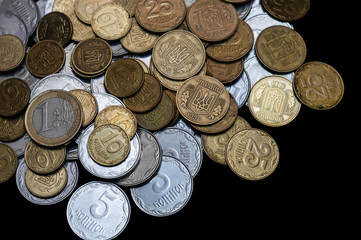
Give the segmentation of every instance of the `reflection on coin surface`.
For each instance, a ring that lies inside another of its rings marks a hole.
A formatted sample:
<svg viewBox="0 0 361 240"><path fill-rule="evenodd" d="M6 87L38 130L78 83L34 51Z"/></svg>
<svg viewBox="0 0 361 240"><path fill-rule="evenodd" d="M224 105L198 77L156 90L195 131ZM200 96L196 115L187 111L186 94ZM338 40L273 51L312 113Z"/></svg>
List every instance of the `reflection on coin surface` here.
<svg viewBox="0 0 361 240"><path fill-rule="evenodd" d="M10 78L0 83L0 116L9 117L13 116L17 114L22 111L29 102L30 94L30 89L27 83L20 79L16 78Z"/></svg>
<svg viewBox="0 0 361 240"><path fill-rule="evenodd" d="M0 35L0 51L2 55L0 56L2 56L0 60L0 72L4 71L8 71L17 68L21 63L24 58L25 54L25 47L23 43L17 36L6 34L2 35ZM1 25L0 28L1 30Z"/></svg>
<svg viewBox="0 0 361 240"><path fill-rule="evenodd" d="M262 0L262 5L267 11L269 13L273 16L283 21L295 21L300 19L306 15L310 8L310 0L305 0L289 1L285 0L281 1L275 0Z"/></svg>
<svg viewBox="0 0 361 240"><path fill-rule="evenodd" d="M112 3L114 1L112 0L100 0L102 1L96 0L76 0L75 2L74 9L76 16L82 21L87 24L91 24L92 18L96 10L101 6L108 3Z"/></svg>
<svg viewBox="0 0 361 240"><path fill-rule="evenodd" d="M11 177L15 172L17 168L18 164L18 162L16 154L14 150L9 146L3 143L0 143L0 183L2 183L6 181L11 178Z"/></svg>
<svg viewBox="0 0 361 240"><path fill-rule="evenodd" d="M94 119L98 112L98 106L97 102L95 98L92 94L85 90L81 89L75 89L70 91L70 93L74 95L78 100L81 104L82 107L83 117L82 127L84 127L91 123Z"/></svg>

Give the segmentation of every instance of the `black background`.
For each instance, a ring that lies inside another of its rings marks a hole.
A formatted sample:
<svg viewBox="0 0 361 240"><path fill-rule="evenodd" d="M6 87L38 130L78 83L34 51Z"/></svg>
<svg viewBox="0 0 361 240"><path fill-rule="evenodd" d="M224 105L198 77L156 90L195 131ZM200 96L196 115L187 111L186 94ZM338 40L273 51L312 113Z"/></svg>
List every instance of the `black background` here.
<svg viewBox="0 0 361 240"><path fill-rule="evenodd" d="M360 201L356 196L360 189L358 172L360 159L357 148L359 128L356 121L359 111L357 96L358 69L351 66L352 62L358 62L357 44L352 41L358 38L357 24L353 19L353 8L360 8L355 5L356 1L342 1L329 1L313 0L310 11L304 18L293 23L295 29L305 40L308 52L306 61L323 61L334 67L344 79L345 93L343 100L335 108L325 111L316 111L302 105L300 113L295 120L286 126L275 128L264 126L254 119L245 105L239 111L239 115L246 119L252 127L259 128L269 133L276 141L280 150L280 162L275 172L266 179L259 181L247 181L238 177L227 167L216 164L204 154L202 168L194 180L194 191L188 204L179 212L174 215L162 218L149 216L138 209L131 198L129 188L123 187L131 202L131 220L118 239L139 239L143 236L160 239L199 237L211 239L222 237L222 239L241 238L251 235L256 238L263 236L275 237L286 236L290 238L304 236L308 237L318 235L323 236L338 232L346 234L361 227L353 228L360 219ZM57 204L50 206L39 206L26 200L18 191L14 175L10 180L0 185L1 229L1 239L16 237L27 237L37 239L73 239L77 238L70 228L66 218L66 208L69 197ZM78 163L80 174L77 188L87 182L98 179L89 173Z"/></svg>

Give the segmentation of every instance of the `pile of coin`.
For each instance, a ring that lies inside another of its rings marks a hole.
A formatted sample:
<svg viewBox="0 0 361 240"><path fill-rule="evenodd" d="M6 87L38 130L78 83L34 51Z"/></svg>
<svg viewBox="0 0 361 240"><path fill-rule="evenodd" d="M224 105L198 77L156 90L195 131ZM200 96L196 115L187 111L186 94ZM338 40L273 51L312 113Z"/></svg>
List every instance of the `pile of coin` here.
<svg viewBox="0 0 361 240"><path fill-rule="evenodd" d="M305 42L288 21L294 21L305 16L310 6L309 0L298 1L250 0L171 0L167 1L93 0L38 0L16 1L5 0L0 3L1 29L5 29L0 36L0 103L0 142L0 169L0 184L16 173L17 186L23 197L36 204L45 205L54 204L71 195L66 212L69 226L82 239L91 239L98 235L108 239L114 238L124 230L130 218L130 201L120 186L130 187L131 198L142 211L153 216L169 216L181 210L192 196L194 178L202 167L203 151L215 162L227 166L237 175L246 180L261 180L272 174L278 166L280 154L276 141L265 131L254 128L238 114L238 109L246 103L255 119L266 126L279 127L290 123L300 113L301 103L313 109L331 109L341 101L343 94L343 81L337 71L326 63L316 62L304 63L307 51ZM89 173L105 180L86 183L75 191L79 173L77 163L77 159ZM34 43L27 39L35 32ZM16 25L20 29L1 27ZM26 18L24 8L29 12Z"/></svg>

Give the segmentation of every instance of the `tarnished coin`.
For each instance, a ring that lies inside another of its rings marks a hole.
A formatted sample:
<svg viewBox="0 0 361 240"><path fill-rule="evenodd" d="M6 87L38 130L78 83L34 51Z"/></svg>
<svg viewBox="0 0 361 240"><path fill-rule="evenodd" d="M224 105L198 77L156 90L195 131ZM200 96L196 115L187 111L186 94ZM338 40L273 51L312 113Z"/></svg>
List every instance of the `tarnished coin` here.
<svg viewBox="0 0 361 240"><path fill-rule="evenodd" d="M208 125L218 121L228 112L230 101L229 93L223 84L215 78L207 76L196 76L185 81L177 92L176 98L176 102L178 109L183 117L194 124L203 125Z"/></svg>
<svg viewBox="0 0 361 240"><path fill-rule="evenodd" d="M226 150L226 160L228 165L235 174L247 180L259 180L267 177L274 172L278 164L280 155L278 147L274 139L267 133L258 129L248 129L236 133L228 142Z"/></svg>
<svg viewBox="0 0 361 240"><path fill-rule="evenodd" d="M25 150L27 143L31 140L29 135L26 133L22 135L22 136L15 140L8 142L4 143L9 146L15 151L18 158L23 156L25 152ZM0 142L1 144L1 140Z"/></svg>
<svg viewBox="0 0 361 240"><path fill-rule="evenodd" d="M153 62L158 71L165 76L172 79L179 80L190 78L199 72L203 66L205 61L205 50L201 41L192 33L182 30L173 30L162 35L158 40L153 48L152 56Z"/></svg>
<svg viewBox="0 0 361 240"><path fill-rule="evenodd" d="M224 84L226 84L230 83L234 81L240 77L243 71L244 67L244 62L243 58L240 59L236 61L230 62L225 63L225 62L216 61L214 60L209 57L208 56L206 60L207 70L206 75L213 77L217 79Z"/></svg>
<svg viewBox="0 0 361 240"><path fill-rule="evenodd" d="M30 73L38 77L42 78L54 73L58 72L63 66L65 62L65 52L62 46L58 42L51 40L43 40L43 41L36 43L29 51L26 58L26 66Z"/></svg>
<svg viewBox="0 0 361 240"><path fill-rule="evenodd" d="M276 0L262 0L262 5L267 11L269 13L274 17L283 21L295 21L300 19L306 15L310 8L310 0L306 0L290 1L284 0L280 1Z"/></svg>
<svg viewBox="0 0 361 240"><path fill-rule="evenodd" d="M298 114L301 107L300 103L294 94L292 87L292 82L285 78L280 76L270 76L264 78L260 80L253 86L248 99L249 107L252 114L257 120L263 124L274 127L282 126L287 124L291 122Z"/></svg>
<svg viewBox="0 0 361 240"><path fill-rule="evenodd" d="M135 17L137 21L141 26L150 31L155 32L165 32L173 29L180 25L184 19L186 15L186 6L183 0L159 0L155 1L141 0L137 5L135 11Z"/></svg>
<svg viewBox="0 0 361 240"><path fill-rule="evenodd" d="M74 95L78 100L80 103L82 108L83 116L82 127L86 126L92 122L96 116L98 112L98 106L96 98L90 93L88 91L81 89L75 89L70 91L70 93Z"/></svg>
<svg viewBox="0 0 361 240"><path fill-rule="evenodd" d="M265 29L260 33L256 41L255 45L255 49L258 59L268 68L274 71L283 73L284 72L290 72L296 70L304 61L306 57L307 52L306 45L302 37L294 30L290 28L283 26L275 25L277 26L272 26Z"/></svg>
<svg viewBox="0 0 361 240"><path fill-rule="evenodd" d="M130 15L133 16L135 15L135 11L136 5L142 0L115 0L116 3L121 5L125 8L126 8Z"/></svg>
<svg viewBox="0 0 361 240"><path fill-rule="evenodd" d="M7 142L12 141L22 136L25 132L25 113L23 113L13 117L9 117L5 118L0 116L0 141L2 141Z"/></svg>
<svg viewBox="0 0 361 240"><path fill-rule="evenodd" d="M29 35L28 34L27 29L24 23L19 17L14 14L10 12L0 12L0 18L2 19L6 19L6 21L0 21L0 24L1 34L8 35L13 35L19 38L22 42L25 47L27 44L28 39Z"/></svg>
<svg viewBox="0 0 361 240"><path fill-rule="evenodd" d="M48 174L53 172L63 165L66 157L66 146L61 146L54 148L44 147L38 144L31 140L27 145L25 150L24 159L29 169L36 173L41 174Z"/></svg>
<svg viewBox="0 0 361 240"><path fill-rule="evenodd" d="M20 65L24 58L25 54L25 47L22 41L18 37L14 35L4 34L5 35L0 35L0 50L1 54L0 63L0 72L4 71L8 71L12 70L16 68ZM0 24L0 28L1 30L1 26Z"/></svg>
<svg viewBox="0 0 361 240"><path fill-rule="evenodd" d="M27 83L20 79L16 78L10 78L0 83L0 116L9 117L13 116L17 114L23 110L28 103L30 96L30 89Z"/></svg>
<svg viewBox="0 0 361 240"><path fill-rule="evenodd" d="M336 106L341 100L344 94L344 84L342 78L338 72L331 66L325 63L316 61L314 62L310 62L303 65L296 71L293 82L293 86L294 92L300 101L307 106L313 109L320 110L327 110L332 108Z"/></svg>
<svg viewBox="0 0 361 240"><path fill-rule="evenodd" d="M82 21L87 24L91 24L92 18L97 8L105 4L111 3L114 1L112 0L75 0L74 10L77 17Z"/></svg>
<svg viewBox="0 0 361 240"><path fill-rule="evenodd" d="M3 143L0 143L0 183L4 183L6 181L10 179L17 169L18 163L17 157L15 151L9 146Z"/></svg>

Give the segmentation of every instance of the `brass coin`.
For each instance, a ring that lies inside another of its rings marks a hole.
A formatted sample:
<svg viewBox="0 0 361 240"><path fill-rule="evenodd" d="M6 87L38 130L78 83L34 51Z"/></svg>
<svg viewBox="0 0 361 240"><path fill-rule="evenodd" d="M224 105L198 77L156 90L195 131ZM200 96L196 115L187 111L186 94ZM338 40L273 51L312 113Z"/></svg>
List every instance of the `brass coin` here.
<svg viewBox="0 0 361 240"><path fill-rule="evenodd" d="M224 40L232 36L237 29L238 23L238 19L237 12L235 8L232 4L224 2L220 0L201 0L196 2L189 8L187 16L187 23L190 30L197 35L200 39L211 42L215 42Z"/></svg>
<svg viewBox="0 0 361 240"><path fill-rule="evenodd" d="M310 8L310 0L301 0L293 1L281 0L283 1L275 0L262 0L262 5L266 10L269 13L274 17L282 21L295 21L300 19L306 15Z"/></svg>
<svg viewBox="0 0 361 240"><path fill-rule="evenodd" d="M274 172L278 164L280 155L278 147L274 139L267 133L258 129L249 129L236 133L229 141L226 150L226 160L228 165L235 174L247 180L260 180L265 178Z"/></svg>
<svg viewBox="0 0 361 240"><path fill-rule="evenodd" d="M26 146L24 157L25 161L27 165L34 173L41 174L48 174L53 172L63 165L64 161L66 157L66 147L62 146L54 148L44 147L38 144L33 141L29 141L29 142Z"/></svg>
<svg viewBox="0 0 361 240"><path fill-rule="evenodd" d="M105 73L104 84L107 90L112 94L118 97L128 97L132 95L138 91L142 86L144 82L144 71L141 65L136 61L132 59L126 58L122 58L112 63Z"/></svg>
<svg viewBox="0 0 361 240"><path fill-rule="evenodd" d="M290 28L283 26L277 26L272 26L265 29L260 33L256 41L255 48L256 54L259 60L268 68L274 71L283 73L284 72L290 72L295 70L302 65L306 57L307 52L306 45L302 37L294 30Z"/></svg>
<svg viewBox="0 0 361 240"><path fill-rule="evenodd" d="M205 49L201 41L192 33L182 30L173 30L162 35L158 40L153 48L152 56L154 65L161 74L171 79L177 80L181 80L189 78L193 76L199 72L203 66L205 61Z"/></svg>
<svg viewBox="0 0 361 240"><path fill-rule="evenodd" d="M120 127L128 134L130 140L131 139L132 139L136 132L137 128L137 120L135 116L130 110L125 107L116 105L112 106L110 106L105 108L101 111L100 111L95 120L94 125L96 127L106 124L112 124L116 125Z"/></svg>
<svg viewBox="0 0 361 240"><path fill-rule="evenodd" d="M138 3L135 10L135 17L137 21L141 26L150 31L155 32L165 32L173 29L180 25L184 19L186 15L186 6L183 0L159 0L155 1L143 0Z"/></svg>
<svg viewBox="0 0 361 240"><path fill-rule="evenodd" d="M114 0L114 2L121 5L129 12L130 16L134 16L135 15L135 11L136 5L142 0Z"/></svg>
<svg viewBox="0 0 361 240"><path fill-rule="evenodd" d="M150 74L144 74L144 83L142 87L134 94L132 96L125 98L122 99L123 103L131 110L134 112L145 112L150 110L156 106L159 102L161 100L162 92L162 86L158 79L152 75Z"/></svg>
<svg viewBox="0 0 361 240"><path fill-rule="evenodd" d="M211 160L222 165L227 165L226 158L226 147L229 140L236 133L246 129L250 129L251 127L247 121L239 116L238 116L236 120L230 128L223 132L216 134L209 134L201 133L201 140L204 151Z"/></svg>
<svg viewBox="0 0 361 240"><path fill-rule="evenodd" d="M235 33L228 39L224 41L219 43L209 44L206 49L207 55L216 60L224 62L229 62L234 61L240 59L248 53L252 47L254 42L254 38L252 29L247 23L240 19L239 20L238 28Z"/></svg>
<svg viewBox="0 0 361 240"><path fill-rule="evenodd" d="M265 125L276 127L285 125L291 122L298 114L301 108L301 104L295 96L292 87L292 83L287 79L283 77L279 76L270 76L260 79L252 88L248 100L250 110L253 116L260 122Z"/></svg>
<svg viewBox="0 0 361 240"><path fill-rule="evenodd" d="M101 6L108 3L111 3L115 0L75 0L74 10L77 17L82 21L87 24L91 24L92 18L96 10Z"/></svg>
<svg viewBox="0 0 361 240"><path fill-rule="evenodd" d="M0 83L0 116L9 117L13 116L17 114L23 110L29 102L30 94L30 89L27 83L17 78L10 78Z"/></svg>
<svg viewBox="0 0 361 240"><path fill-rule="evenodd" d="M320 110L326 110L330 109L334 107L340 102L343 97L344 93L344 84L342 78L338 72L331 66L325 63L316 61L314 62L310 62L303 65L297 70L294 76L293 85L294 92L300 101L307 106L313 109Z"/></svg>
<svg viewBox="0 0 361 240"><path fill-rule="evenodd" d="M24 119L25 117L25 113L22 113L22 114L14 116L15 117L9 117L5 118L0 116L0 141L9 142L7 141L12 141L22 136L25 132L25 123Z"/></svg>
<svg viewBox="0 0 361 240"><path fill-rule="evenodd" d="M50 90L40 94L32 100L27 109L25 115L25 127L31 139L41 145L49 147L53 147L62 145L70 141L77 133L81 127L83 115L80 102L69 92L62 90Z"/></svg>
<svg viewBox="0 0 361 240"><path fill-rule="evenodd" d="M94 161L99 164L105 166L113 166L118 164L122 162L127 156L130 150L130 141L127 133L120 127L116 125L112 124L105 124L97 127L92 131L90 135L87 143L87 147L89 154Z"/></svg>
<svg viewBox="0 0 361 240"><path fill-rule="evenodd" d="M210 76L215 78L224 84L226 84L230 83L234 81L240 77L243 71L244 67L244 59L242 58L238 60L231 62L221 62L214 60L209 57L208 56L206 60L207 70L206 75Z"/></svg>
<svg viewBox="0 0 361 240"><path fill-rule="evenodd" d="M91 23L92 28L96 35L106 40L115 40L119 39L127 34L131 28L132 22L129 14L125 8L118 4L109 4L111 3L100 6L93 15Z"/></svg>
<svg viewBox="0 0 361 240"><path fill-rule="evenodd" d="M93 95L87 91L85 90L79 89L75 89L70 91L70 93L74 95L80 103L82 108L83 116L82 127L86 126L92 122L96 116L98 112L98 106L97 101Z"/></svg>
<svg viewBox="0 0 361 240"><path fill-rule="evenodd" d="M53 40L59 43L64 47L69 43L73 34L73 26L71 21L69 17L63 13L59 12L51 12L43 17L39 22L36 30L36 34L38 41L49 40Z"/></svg>
<svg viewBox="0 0 361 240"><path fill-rule="evenodd" d="M60 169L53 173L45 175L40 175L35 173L29 169L26 170L25 175L25 182L26 186L30 193L37 197L44 198L48 198L53 197L59 194L63 190L67 183L68 176L67 171L63 165Z"/></svg>
<svg viewBox="0 0 361 240"><path fill-rule="evenodd" d="M0 143L0 183L4 183L6 181L10 179L15 172L17 168L18 163L17 156L14 150L9 146L3 143Z"/></svg>
<svg viewBox="0 0 361 240"><path fill-rule="evenodd" d="M17 37L13 35L6 34L4 35L0 35L0 50L1 54L0 63L0 72L4 71L8 71L12 70L16 68L20 65L24 58L25 54L25 47L22 41Z"/></svg>
<svg viewBox="0 0 361 240"><path fill-rule="evenodd" d="M31 74L38 77L42 78L54 73L58 72L63 66L65 62L65 52L62 46L58 42L51 40L44 40L35 44L29 51L26 58L26 66Z"/></svg>
<svg viewBox="0 0 361 240"><path fill-rule="evenodd" d="M180 114L176 105L176 96L175 92L171 91L167 89L162 90L169 96L173 103L174 109L174 111L173 116L171 120L168 124L168 126L172 126L176 123L178 119Z"/></svg>
<svg viewBox="0 0 361 240"><path fill-rule="evenodd" d="M224 0L225 2L234 3L245 3L251 1L249 0Z"/></svg>
<svg viewBox="0 0 361 240"><path fill-rule="evenodd" d="M207 125L212 124L222 119L229 109L230 100L229 93L223 84L215 78L207 76L196 76L185 81L177 92L176 99L176 103L181 115L186 119L192 123L200 125Z"/></svg>

